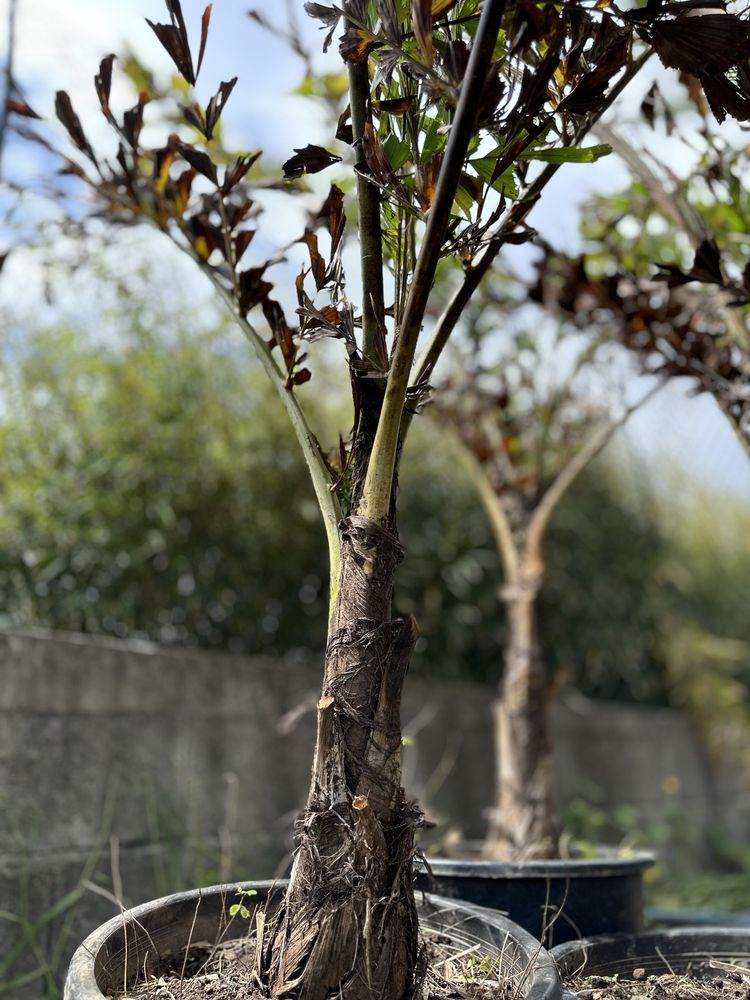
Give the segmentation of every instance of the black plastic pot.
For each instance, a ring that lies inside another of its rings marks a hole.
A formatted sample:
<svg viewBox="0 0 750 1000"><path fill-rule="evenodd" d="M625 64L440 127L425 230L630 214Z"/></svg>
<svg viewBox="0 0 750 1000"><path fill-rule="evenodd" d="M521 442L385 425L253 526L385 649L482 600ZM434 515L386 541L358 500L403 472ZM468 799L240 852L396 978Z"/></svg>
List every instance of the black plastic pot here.
<svg viewBox="0 0 750 1000"><path fill-rule="evenodd" d="M555 947L551 952L563 979L576 974L614 976L630 979L635 969L643 969L649 974L683 973L688 971L700 977L701 972L715 975L716 971L706 967L711 958L727 962L736 960L746 967L750 958L750 930L733 927L697 927L645 932L634 935L617 935L570 942Z"/></svg>
<svg viewBox="0 0 750 1000"><path fill-rule="evenodd" d="M653 857L647 854L619 857L613 854L595 859L572 859L526 862L461 861L442 858L429 859L429 869L422 871L418 878L418 887L444 896L499 910L548 946L593 935L621 932L637 932L643 928L642 873L653 864Z"/></svg>
<svg viewBox="0 0 750 1000"><path fill-rule="evenodd" d="M64 1000L104 1000L153 967L159 959L179 954L189 941L210 941L240 936L247 931L247 920L229 920L228 909L237 900L237 889L256 889L252 903L264 903L283 891L283 883L264 881L218 886L174 895L138 906L104 924L85 940L72 959L65 986ZM534 938L498 913L425 894L417 894L421 923L450 933L471 946L479 943L484 953L500 957L507 974L518 980L519 996L527 1000L561 1000L561 986L554 962Z"/></svg>

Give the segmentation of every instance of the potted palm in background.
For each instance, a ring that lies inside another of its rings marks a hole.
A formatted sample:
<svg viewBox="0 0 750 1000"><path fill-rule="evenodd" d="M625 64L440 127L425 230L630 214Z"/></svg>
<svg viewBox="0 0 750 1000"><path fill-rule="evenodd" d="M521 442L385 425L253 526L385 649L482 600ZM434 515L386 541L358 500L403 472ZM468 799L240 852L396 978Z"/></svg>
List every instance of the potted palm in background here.
<svg viewBox="0 0 750 1000"><path fill-rule="evenodd" d="M548 722L551 679L543 666L536 622L544 565L542 545L549 519L567 489L632 412L592 430L591 414L565 426L565 408L571 398L554 388L519 420L516 401L533 399L534 374L515 379L512 392L507 375L492 380L479 365L469 366L462 395L442 397L438 404L460 437L460 447L491 524L503 565L508 632L504 673L495 710L497 793L482 854L487 859L530 863L497 865L480 861L432 859L433 884L445 892L499 906L539 934L548 931L558 942L588 934L639 930L643 921L641 877L649 856L618 859L614 851L596 860L538 863L559 856L560 831L554 792L554 771ZM541 241L542 255L529 296L593 339L580 357L588 361L602 342L621 343L635 355L643 372L662 380L690 376L697 391L711 392L747 451L748 342L746 323L726 305L743 305L748 299L746 284L726 276L746 265L746 254L737 254L736 242L719 248L711 232L743 230L738 158L715 136L698 172L683 183L659 163L656 171L609 127L595 129L623 158L637 179L630 191L592 202L585 216L586 255L568 258ZM680 66L691 98L703 116L704 135L710 135L709 108L721 122L727 113L704 95L694 76L698 67ZM674 118L654 83L641 110L652 127L659 107L672 132ZM723 312L719 300L709 307L706 297L684 288L692 282L703 282L723 290ZM622 218L642 220L635 239L623 238L617 227ZM683 265L675 248L675 231L693 247ZM663 222L652 234L645 224L657 214ZM664 269L655 279L644 277L655 263ZM522 333L525 348L531 357L535 340ZM674 65L661 46L656 48L663 62ZM578 444L566 462L565 449ZM728 219L727 200L735 212ZM712 193L706 200L702 182Z"/></svg>
<svg viewBox="0 0 750 1000"><path fill-rule="evenodd" d="M496 749L494 762L495 795L486 836L477 858L430 858L431 881L441 892L502 910L540 937L563 941L583 934L640 929L643 919L641 875L652 859L647 855L626 856L613 847L594 858L576 858L562 837L549 717L557 685L542 652L539 616L545 576L545 541L550 520L576 479L609 443L631 414L660 388L661 382L640 390L638 403L626 405L624 388L615 384L629 375L626 355L604 338L587 338L568 325L508 328L508 301L488 294L478 300L476 309L468 312L474 342L465 350L459 374L442 387L431 410L445 431L453 432L455 447L483 505L502 566L504 583L500 593L507 623L502 676L493 712ZM504 341L499 361L488 363L493 337ZM553 344L560 359L554 372L544 367Z"/></svg>

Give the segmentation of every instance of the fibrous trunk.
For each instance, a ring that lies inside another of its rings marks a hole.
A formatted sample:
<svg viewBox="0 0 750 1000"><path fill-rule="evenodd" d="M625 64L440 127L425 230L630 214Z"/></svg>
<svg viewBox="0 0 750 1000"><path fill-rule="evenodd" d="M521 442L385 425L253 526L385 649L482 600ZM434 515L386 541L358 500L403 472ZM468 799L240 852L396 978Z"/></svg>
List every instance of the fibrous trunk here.
<svg viewBox="0 0 750 1000"><path fill-rule="evenodd" d="M400 705L402 684L416 633L413 621L391 620L392 581L402 551L390 524L387 529L354 514L342 523L342 574L338 597L330 624L322 696L318 705L317 745L308 803L298 826L298 845L287 897L265 948L265 977L273 996L294 996L304 1000L343 997L347 1000L400 1000L409 995L417 959L417 925L413 891L412 861L414 832L421 815L405 798L401 783Z"/></svg>
<svg viewBox="0 0 750 1000"><path fill-rule="evenodd" d="M541 576L541 558L521 550L518 577L505 590L508 630L504 672L499 699L493 707L495 727L497 792L489 830L483 849L484 856L496 860L517 860L558 857L559 828L554 798L554 774L548 726L548 690L538 636L537 599Z"/></svg>

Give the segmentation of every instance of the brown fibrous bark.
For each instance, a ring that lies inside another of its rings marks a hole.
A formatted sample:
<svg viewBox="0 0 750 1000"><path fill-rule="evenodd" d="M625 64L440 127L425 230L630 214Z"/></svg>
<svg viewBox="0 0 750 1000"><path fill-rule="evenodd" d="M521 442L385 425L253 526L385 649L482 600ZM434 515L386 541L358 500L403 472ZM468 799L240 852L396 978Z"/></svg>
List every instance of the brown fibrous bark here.
<svg viewBox="0 0 750 1000"><path fill-rule="evenodd" d="M330 627L322 696L318 704L317 746L307 807L298 824L298 842L289 891L265 949L265 974L273 996L294 996L304 1000L320 1000L333 995L351 1000L399 1000L409 995L417 960L417 919L414 905L412 863L414 832L421 818L418 808L407 802L401 785L401 746L400 713L401 690L416 632L413 621L391 620L390 611L393 574L402 550L394 533L354 514L342 523L342 581Z"/></svg>

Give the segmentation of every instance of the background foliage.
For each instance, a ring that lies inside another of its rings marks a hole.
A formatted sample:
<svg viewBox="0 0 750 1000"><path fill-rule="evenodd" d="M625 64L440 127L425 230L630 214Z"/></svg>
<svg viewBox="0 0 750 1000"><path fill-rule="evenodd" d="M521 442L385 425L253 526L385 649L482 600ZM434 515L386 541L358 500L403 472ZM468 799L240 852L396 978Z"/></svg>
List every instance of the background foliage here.
<svg viewBox="0 0 750 1000"><path fill-rule="evenodd" d="M136 295L132 287L109 308L108 336L86 324L31 328L10 314L4 320L0 436L5 473L0 482L0 612L8 625L48 627L252 652L323 646L326 546L304 467L285 438L285 415L244 348L215 321L158 307L153 287ZM577 483L553 520L548 545L548 581L543 597L543 635L547 661L559 679L593 695L665 703L679 678L669 664L688 662L684 650L674 653L676 638L703 633L738 641L750 640L742 596L750 590L749 561L740 540L750 536L730 529L747 515L723 503L722 544L706 511L715 500L710 492L699 498L694 484L675 482L667 493L681 496L680 517L659 514L659 503L635 465L616 449ZM497 595L503 579L485 515L449 447L421 449L419 437L432 433L428 419L421 419L410 444L424 457L406 464L402 485L402 536L410 557L398 571L398 610L416 614L422 634L413 664L414 671L495 681L500 677L504 627ZM342 403L339 413L318 415L347 433L349 416ZM732 658L731 685L747 673L747 657ZM289 557L289 536L295 534L295 559Z"/></svg>

